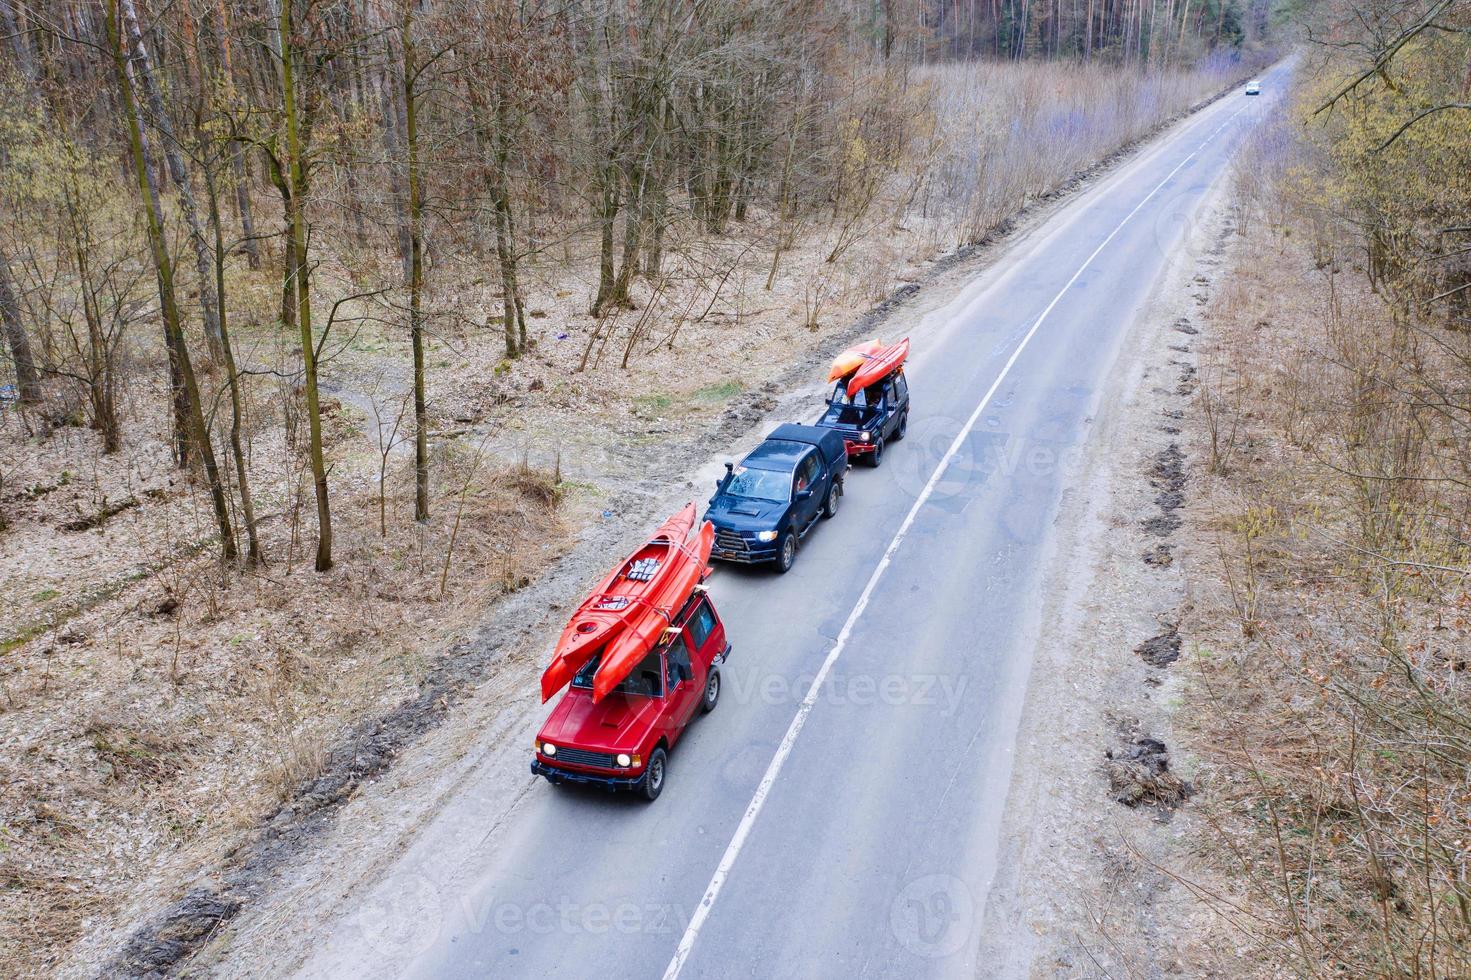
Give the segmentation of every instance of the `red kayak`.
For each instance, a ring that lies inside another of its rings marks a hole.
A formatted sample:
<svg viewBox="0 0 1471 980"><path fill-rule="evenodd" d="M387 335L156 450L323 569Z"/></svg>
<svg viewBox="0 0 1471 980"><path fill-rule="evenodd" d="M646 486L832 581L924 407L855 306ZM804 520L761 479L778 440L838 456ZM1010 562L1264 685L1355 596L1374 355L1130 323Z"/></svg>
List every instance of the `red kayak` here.
<svg viewBox="0 0 1471 980"><path fill-rule="evenodd" d="M707 570L714 537L714 526L707 520L701 527L692 545L678 550L683 561L672 562L677 568L662 583L657 595L652 595L641 617L630 620L624 628L610 639L594 679L593 701L598 702L619 685L656 645Z"/></svg>
<svg viewBox="0 0 1471 980"><path fill-rule="evenodd" d="M541 681L542 701L547 701L571 680L604 643L623 630L630 622L642 620L649 613L650 601L662 594L669 578L688 564L686 540L696 518L696 505L692 502L662 525L648 542L613 570L581 604L564 629Z"/></svg>
<svg viewBox="0 0 1471 980"><path fill-rule="evenodd" d="M875 340L856 345L846 350L835 358L830 366L829 381L835 381L855 371L885 347L881 340Z"/></svg>
<svg viewBox="0 0 1471 980"><path fill-rule="evenodd" d="M848 381L846 389L850 398L855 396L857 392L878 382L902 366L909 352L909 340L906 338L873 354L859 367Z"/></svg>

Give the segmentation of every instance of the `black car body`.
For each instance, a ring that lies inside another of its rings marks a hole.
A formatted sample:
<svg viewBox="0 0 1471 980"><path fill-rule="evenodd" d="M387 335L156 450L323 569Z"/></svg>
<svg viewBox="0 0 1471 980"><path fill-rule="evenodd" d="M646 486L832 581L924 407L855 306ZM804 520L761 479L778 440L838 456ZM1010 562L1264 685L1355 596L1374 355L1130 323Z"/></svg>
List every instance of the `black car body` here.
<svg viewBox="0 0 1471 980"><path fill-rule="evenodd" d="M791 567L798 542L814 527L820 517L836 514L848 463L845 440L835 429L785 423L777 428L736 466L727 463L727 474L719 481L705 516L716 528L712 558L741 563L774 562L782 572Z"/></svg>
<svg viewBox="0 0 1471 980"><path fill-rule="evenodd" d="M872 466L880 465L886 444L904 438L911 400L904 372L900 369L849 398L844 381L839 381L827 403L827 409L814 425L836 431L844 437L849 457L863 457Z"/></svg>

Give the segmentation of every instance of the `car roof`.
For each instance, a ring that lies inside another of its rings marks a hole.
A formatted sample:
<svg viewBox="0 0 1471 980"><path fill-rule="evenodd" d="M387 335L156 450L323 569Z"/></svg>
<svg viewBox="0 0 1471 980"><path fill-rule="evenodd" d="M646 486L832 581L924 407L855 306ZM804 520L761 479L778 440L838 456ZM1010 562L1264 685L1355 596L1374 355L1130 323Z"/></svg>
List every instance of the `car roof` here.
<svg viewBox="0 0 1471 980"><path fill-rule="evenodd" d="M788 471L794 468L797 462L813 447L807 443L769 437L744 458L743 465L750 468Z"/></svg>

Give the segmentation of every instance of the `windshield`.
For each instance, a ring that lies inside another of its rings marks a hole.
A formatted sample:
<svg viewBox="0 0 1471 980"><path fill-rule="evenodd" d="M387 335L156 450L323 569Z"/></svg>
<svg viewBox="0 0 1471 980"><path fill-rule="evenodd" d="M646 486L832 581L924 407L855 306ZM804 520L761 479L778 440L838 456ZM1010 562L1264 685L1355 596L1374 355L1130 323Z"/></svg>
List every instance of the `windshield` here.
<svg viewBox="0 0 1471 980"><path fill-rule="evenodd" d="M663 693L661 658L659 651L653 651L612 690L618 693L652 697L661 697ZM590 690L593 686L593 681L602 657L600 653L587 662L573 678L572 686Z"/></svg>
<svg viewBox="0 0 1471 980"><path fill-rule="evenodd" d="M829 405L853 408L863 413L881 406L884 395L884 382L880 382L860 390L853 396L849 396L844 383L839 381L829 401Z"/></svg>
<svg viewBox="0 0 1471 980"><path fill-rule="evenodd" d="M775 502L785 502L790 499L791 475L785 472L737 467L733 471L722 492L732 496Z"/></svg>

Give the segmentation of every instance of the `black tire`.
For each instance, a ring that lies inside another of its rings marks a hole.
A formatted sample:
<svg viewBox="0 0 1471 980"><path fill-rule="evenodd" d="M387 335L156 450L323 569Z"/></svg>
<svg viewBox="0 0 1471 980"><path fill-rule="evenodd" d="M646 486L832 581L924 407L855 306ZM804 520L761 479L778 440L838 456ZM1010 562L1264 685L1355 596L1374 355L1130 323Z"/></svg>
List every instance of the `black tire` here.
<svg viewBox="0 0 1471 980"><path fill-rule="evenodd" d="M839 508L839 500L842 494L843 490L841 482L834 480L831 486L823 510L823 518L830 519L835 516Z"/></svg>
<svg viewBox="0 0 1471 980"><path fill-rule="evenodd" d="M871 453L867 454L868 465L873 468L877 468L882 464L882 460L885 444L884 439L880 438L875 441L873 449Z"/></svg>
<svg viewBox="0 0 1471 980"><path fill-rule="evenodd" d="M701 704L701 713L708 713L714 709L719 699L721 680L719 670L712 667L707 677Z"/></svg>
<svg viewBox="0 0 1471 980"><path fill-rule="evenodd" d="M902 415L898 426L891 440L896 442L902 440L907 432L907 425L909 413L907 408Z"/></svg>
<svg viewBox="0 0 1471 980"><path fill-rule="evenodd" d="M656 747L651 755L646 766L646 774L642 787L643 794L648 801L656 800L661 793L667 776L667 754L664 748Z"/></svg>
<svg viewBox="0 0 1471 980"><path fill-rule="evenodd" d="M796 554L797 542L795 533L789 531L780 540L778 555L775 561L776 568L779 573L784 574L790 570L794 563Z"/></svg>

